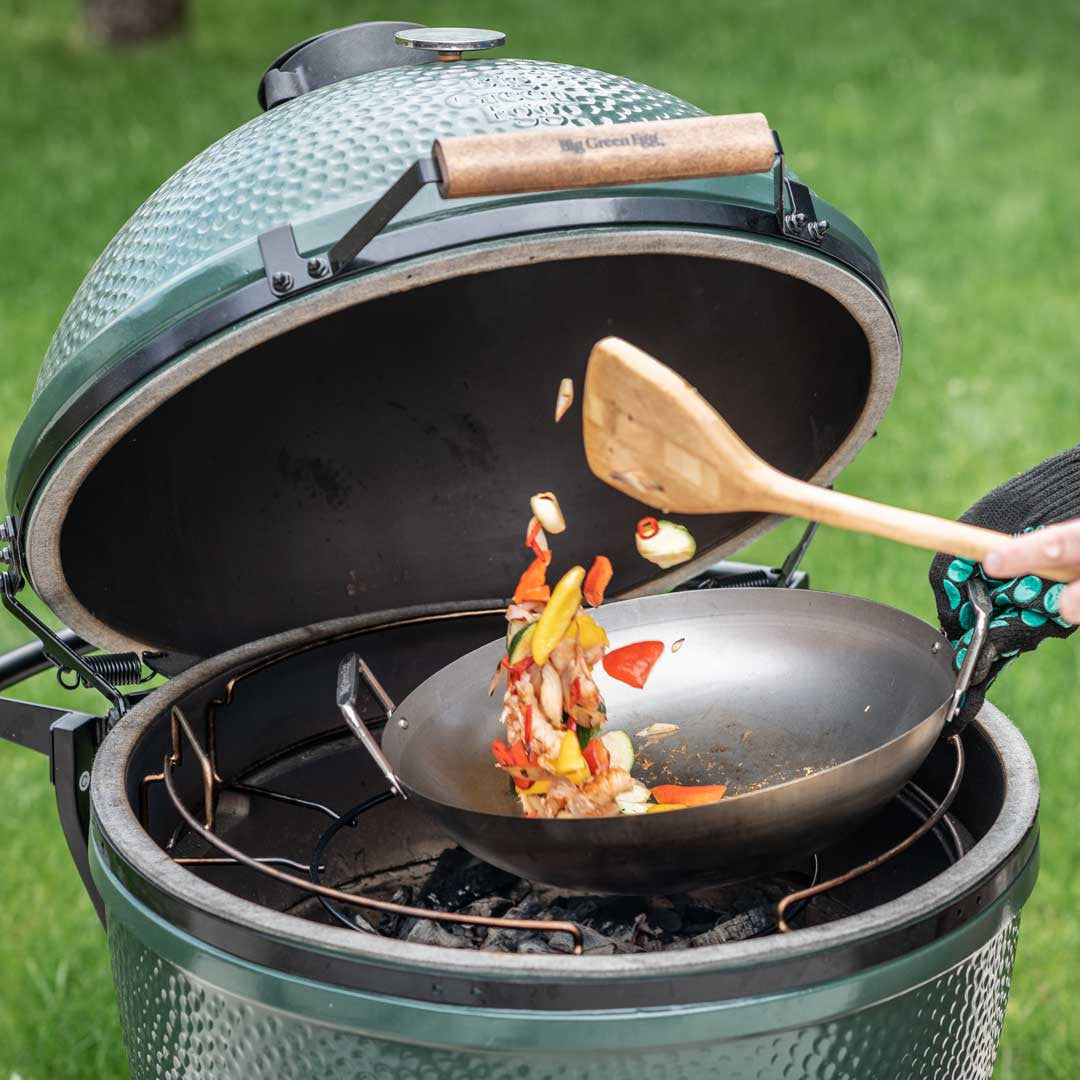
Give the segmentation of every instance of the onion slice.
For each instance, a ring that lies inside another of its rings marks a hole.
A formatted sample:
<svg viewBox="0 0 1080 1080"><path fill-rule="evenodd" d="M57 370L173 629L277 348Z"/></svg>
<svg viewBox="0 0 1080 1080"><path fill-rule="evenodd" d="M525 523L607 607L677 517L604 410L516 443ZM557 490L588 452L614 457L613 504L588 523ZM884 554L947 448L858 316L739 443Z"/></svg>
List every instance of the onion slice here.
<svg viewBox="0 0 1080 1080"><path fill-rule="evenodd" d="M554 416L555 422L559 422L572 405L574 400L574 387L573 380L568 377L564 377L560 382Z"/></svg>
<svg viewBox="0 0 1080 1080"><path fill-rule="evenodd" d="M664 569L689 561L697 552L696 542L688 529L681 525L669 521L646 518L639 522L635 535L635 541L638 552L642 557Z"/></svg>
<svg viewBox="0 0 1080 1080"><path fill-rule="evenodd" d="M566 523L557 498L551 491L538 493L530 498L530 505L534 516L539 522L543 529L552 534L558 534L564 532L566 528Z"/></svg>

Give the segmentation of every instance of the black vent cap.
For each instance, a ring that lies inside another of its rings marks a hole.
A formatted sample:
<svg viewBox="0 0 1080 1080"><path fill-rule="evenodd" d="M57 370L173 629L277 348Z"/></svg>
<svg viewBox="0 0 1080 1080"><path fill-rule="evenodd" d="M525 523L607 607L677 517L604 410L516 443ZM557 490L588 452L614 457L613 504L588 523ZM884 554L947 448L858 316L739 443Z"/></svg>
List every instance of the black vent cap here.
<svg viewBox="0 0 1080 1080"><path fill-rule="evenodd" d="M398 32L421 28L423 24L387 21L362 23L325 32L294 45L276 58L260 79L257 99L263 111L272 109L315 89L371 71L430 62L436 58L422 50L403 48L394 41Z"/></svg>

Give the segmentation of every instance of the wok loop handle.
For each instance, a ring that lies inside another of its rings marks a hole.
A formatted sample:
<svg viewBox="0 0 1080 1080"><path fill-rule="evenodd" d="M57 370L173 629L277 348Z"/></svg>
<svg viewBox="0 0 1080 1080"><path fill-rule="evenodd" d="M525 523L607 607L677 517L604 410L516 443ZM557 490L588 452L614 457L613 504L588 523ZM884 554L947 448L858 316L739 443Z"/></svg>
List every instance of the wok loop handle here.
<svg viewBox="0 0 1080 1080"><path fill-rule="evenodd" d="M337 704L351 730L357 736L388 782L394 794L405 800L406 796L402 785L380 746L367 727L357 707L358 692L361 680L379 703L388 721L395 707L394 703L364 660L356 654L350 654L344 658L339 666L337 685Z"/></svg>
<svg viewBox="0 0 1080 1080"><path fill-rule="evenodd" d="M779 149L766 117L761 112L593 126L545 128L527 132L453 137L437 140L433 148L441 177L439 187L444 198L518 194L544 191L741 175L771 171Z"/></svg>
<svg viewBox="0 0 1080 1080"><path fill-rule="evenodd" d="M959 721L964 697L970 685L987 640L990 619L993 611L993 606L985 583L978 578L969 579L967 591L975 616L971 639L958 676L951 709L943 731L943 736L948 737L961 734L971 720Z"/></svg>

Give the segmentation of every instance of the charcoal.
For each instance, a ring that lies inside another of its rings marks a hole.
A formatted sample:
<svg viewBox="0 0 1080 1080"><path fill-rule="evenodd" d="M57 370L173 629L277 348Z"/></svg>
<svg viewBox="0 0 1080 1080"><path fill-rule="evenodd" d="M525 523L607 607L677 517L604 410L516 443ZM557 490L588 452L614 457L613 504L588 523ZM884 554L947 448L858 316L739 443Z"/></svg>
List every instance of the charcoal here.
<svg viewBox="0 0 1080 1080"><path fill-rule="evenodd" d="M507 898L498 896L492 896L479 899L461 908L460 913L483 917L503 917L512 906L512 902Z"/></svg>
<svg viewBox="0 0 1080 1080"><path fill-rule="evenodd" d="M374 925L358 911L353 910L349 912L349 916L357 928L363 932L377 935L378 931Z"/></svg>
<svg viewBox="0 0 1080 1080"><path fill-rule="evenodd" d="M683 923L682 919L674 910L662 908L655 908L650 912L649 919L650 923L666 933L671 934L681 930Z"/></svg>
<svg viewBox="0 0 1080 1080"><path fill-rule="evenodd" d="M538 935L537 943L530 943L529 948L520 948L521 952L573 953L574 939L571 933L560 931L555 933ZM617 943L586 925L581 925L583 953L591 955L611 955L617 951ZM543 944L543 948L536 947Z"/></svg>
<svg viewBox="0 0 1080 1080"><path fill-rule="evenodd" d="M453 848L443 852L429 878L420 889L423 905L431 908L456 911L476 900L507 891L517 880L513 875L483 862L459 848Z"/></svg>
<svg viewBox="0 0 1080 1080"><path fill-rule="evenodd" d="M776 922L773 906L762 906L750 910L729 919L717 923L713 929L692 939L689 944L693 947L698 947L721 944L748 939L775 928Z"/></svg>
<svg viewBox="0 0 1080 1080"><path fill-rule="evenodd" d="M523 944L536 935L531 932L523 932L501 927L490 929L485 937L481 946L481 951L518 952Z"/></svg>
<svg viewBox="0 0 1080 1080"><path fill-rule="evenodd" d="M449 848L432 864L417 867L410 884L387 881L387 891L398 883L393 901L485 918L570 921L582 929L584 952L591 955L634 954L702 947L750 938L776 930L775 902L796 885L781 876L657 897L587 895L566 895L556 887L528 882L489 865L458 848ZM568 954L573 950L573 937L565 931L522 931L505 928L438 923L425 919L403 918L385 913L378 921L379 933L402 940L445 947L534 954ZM821 907L822 922L840 916ZM811 925L820 905L812 906L805 921Z"/></svg>
<svg viewBox="0 0 1080 1080"><path fill-rule="evenodd" d="M519 943L519 945L516 951L520 954L550 954L556 952L569 952L571 949L556 949L552 948L550 940L545 940L542 936L539 935L530 937ZM567 935L552 935L555 936L569 936Z"/></svg>
<svg viewBox="0 0 1080 1080"><path fill-rule="evenodd" d="M467 935L467 928L463 927L450 929L450 924L444 924L426 919L418 919L404 940L412 943L452 948L471 948L473 943Z"/></svg>
<svg viewBox="0 0 1080 1080"><path fill-rule="evenodd" d="M402 916L392 912L386 912L381 915L378 927L379 934L389 937L399 937L403 938L407 935L402 932L404 922L409 921L409 930L415 920L407 920ZM397 889L391 897L392 903L408 906L413 904L413 890L406 885Z"/></svg>

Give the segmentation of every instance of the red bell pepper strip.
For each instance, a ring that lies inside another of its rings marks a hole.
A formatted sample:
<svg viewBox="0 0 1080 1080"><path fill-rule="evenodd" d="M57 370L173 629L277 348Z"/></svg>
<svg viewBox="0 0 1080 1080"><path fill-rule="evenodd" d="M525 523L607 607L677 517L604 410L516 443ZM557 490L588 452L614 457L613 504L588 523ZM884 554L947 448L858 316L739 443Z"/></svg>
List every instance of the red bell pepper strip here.
<svg viewBox="0 0 1080 1080"><path fill-rule="evenodd" d="M508 677L511 681L529 670L534 664L532 657L526 657L519 661L515 664L511 665L507 655L500 660L500 665L506 669L508 673Z"/></svg>
<svg viewBox="0 0 1080 1080"><path fill-rule="evenodd" d="M519 604L531 601L547 602L551 594L550 588L546 583L546 576L547 568L552 555L548 552L543 555L538 555L521 576L513 596L514 603Z"/></svg>
<svg viewBox="0 0 1080 1080"><path fill-rule="evenodd" d="M569 692L569 706L572 708L580 702L581 698L580 677L576 677L571 684Z"/></svg>
<svg viewBox="0 0 1080 1080"><path fill-rule="evenodd" d="M595 777L610 768L610 756L606 746L600 738L589 739L583 750L583 756L593 776Z"/></svg>
<svg viewBox="0 0 1080 1080"><path fill-rule="evenodd" d="M659 533L659 521L654 517L644 517L638 521L636 528L637 535L644 540L650 539Z"/></svg>
<svg viewBox="0 0 1080 1080"><path fill-rule="evenodd" d="M521 768L538 765L538 761L529 757L526 745L519 739L510 748L513 765ZM520 778L514 777L514 783L518 788L525 789L532 786L533 780L526 778Z"/></svg>
<svg viewBox="0 0 1080 1080"><path fill-rule="evenodd" d="M669 785L662 785L652 788L651 793L658 804L680 804L686 806L699 806L717 802L723 797L727 789L727 785L695 785L691 786Z"/></svg>
<svg viewBox="0 0 1080 1080"><path fill-rule="evenodd" d="M491 748L497 762L505 768L522 768L536 765L538 761L530 759L523 743L519 740L514 743L512 747L508 747L500 740L496 740L491 743ZM530 778L511 777L518 788L524 789L530 787L533 782Z"/></svg>
<svg viewBox="0 0 1080 1080"><path fill-rule="evenodd" d="M655 664L664 651L664 643L659 641L645 641L631 644L605 654L602 660L603 666L608 675L635 688L643 688Z"/></svg>
<svg viewBox="0 0 1080 1080"><path fill-rule="evenodd" d="M542 527L538 519L534 517L531 521L526 536L526 547L532 550L535 556L550 562L551 556L550 549L542 545L540 541L540 537L542 533Z"/></svg>
<svg viewBox="0 0 1080 1080"><path fill-rule="evenodd" d="M595 560L586 577L583 588L583 595L591 606L598 607L602 603L605 591L613 576L613 569L610 560L605 556L599 555Z"/></svg>

